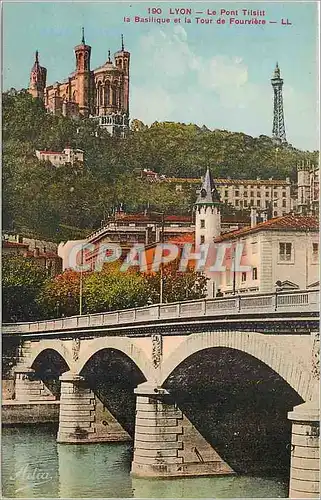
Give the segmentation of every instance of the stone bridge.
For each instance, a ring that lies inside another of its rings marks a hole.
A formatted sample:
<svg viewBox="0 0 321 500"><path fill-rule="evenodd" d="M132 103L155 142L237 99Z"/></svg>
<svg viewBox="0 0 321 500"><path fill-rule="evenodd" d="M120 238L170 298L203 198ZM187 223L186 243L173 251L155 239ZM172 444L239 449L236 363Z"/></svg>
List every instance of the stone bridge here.
<svg viewBox="0 0 321 500"><path fill-rule="evenodd" d="M60 400L58 443L82 443L134 438L132 473L138 476L180 476L272 471L280 460L287 467L291 458L291 497L317 497L317 414L316 405L317 381L312 368L313 353L319 325L319 291L298 291L290 293L264 294L156 305L127 310L3 326L4 341L19 341L19 361L15 369L15 401L30 402ZM291 443L291 425L287 417L293 422Z"/></svg>

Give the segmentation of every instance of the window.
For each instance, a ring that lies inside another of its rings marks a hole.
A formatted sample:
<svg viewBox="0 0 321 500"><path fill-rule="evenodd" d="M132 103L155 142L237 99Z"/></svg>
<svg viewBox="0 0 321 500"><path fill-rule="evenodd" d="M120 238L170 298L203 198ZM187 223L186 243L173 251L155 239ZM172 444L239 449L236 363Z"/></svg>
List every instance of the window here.
<svg viewBox="0 0 321 500"><path fill-rule="evenodd" d="M276 211L274 211L273 214L274 217L277 217L278 216L278 212Z"/></svg>
<svg viewBox="0 0 321 500"><path fill-rule="evenodd" d="M291 261L292 259L292 243L279 243L279 260L282 261Z"/></svg>
<svg viewBox="0 0 321 500"><path fill-rule="evenodd" d="M260 198L261 196L261 194L258 190L257 195L257 197Z"/></svg>
<svg viewBox="0 0 321 500"><path fill-rule="evenodd" d="M286 207L286 201L285 198L282 202L282 207Z"/></svg>
<svg viewBox="0 0 321 500"><path fill-rule="evenodd" d="M251 197L254 197L254 191L251 191L250 194Z"/></svg>
<svg viewBox="0 0 321 500"><path fill-rule="evenodd" d="M261 201L259 200L257 200L257 207L260 208L261 206Z"/></svg>
<svg viewBox="0 0 321 500"><path fill-rule="evenodd" d="M228 197L228 190L225 190L225 197Z"/></svg>
<svg viewBox="0 0 321 500"><path fill-rule="evenodd" d="M273 207L277 207L277 202L275 201L273 205L275 206Z"/></svg>
<svg viewBox="0 0 321 500"><path fill-rule="evenodd" d="M235 190L235 196L239 196L239 190Z"/></svg>
<svg viewBox="0 0 321 500"><path fill-rule="evenodd" d="M244 207L247 207L247 200L244 200Z"/></svg>
<svg viewBox="0 0 321 500"><path fill-rule="evenodd" d="M250 206L254 206L254 200L250 200Z"/></svg>
<svg viewBox="0 0 321 500"><path fill-rule="evenodd" d="M241 279L242 282L246 282L246 272L242 272Z"/></svg>
<svg viewBox="0 0 321 500"><path fill-rule="evenodd" d="M244 197L248 197L248 194L245 190L244 193Z"/></svg>
<svg viewBox="0 0 321 500"><path fill-rule="evenodd" d="M235 200L235 206L239 206L239 200Z"/></svg>
<svg viewBox="0 0 321 500"><path fill-rule="evenodd" d="M286 197L286 191L283 191L282 196L285 197Z"/></svg>
<svg viewBox="0 0 321 500"><path fill-rule="evenodd" d="M269 197L269 192L267 190L265 196L268 197Z"/></svg>
<svg viewBox="0 0 321 500"><path fill-rule="evenodd" d="M252 280L257 280L257 269L255 266L252 270Z"/></svg>
<svg viewBox="0 0 321 500"><path fill-rule="evenodd" d="M204 244L205 240L205 236L203 235L201 235L200 240L200 244Z"/></svg>
<svg viewBox="0 0 321 500"><path fill-rule="evenodd" d="M200 226L203 230L205 227L205 221L206 220L202 219L200 221Z"/></svg>

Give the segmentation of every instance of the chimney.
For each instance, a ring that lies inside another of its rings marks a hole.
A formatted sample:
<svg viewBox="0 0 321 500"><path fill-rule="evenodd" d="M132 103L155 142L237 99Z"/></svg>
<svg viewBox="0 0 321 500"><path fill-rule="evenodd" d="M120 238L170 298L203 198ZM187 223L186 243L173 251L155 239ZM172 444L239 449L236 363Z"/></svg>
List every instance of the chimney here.
<svg viewBox="0 0 321 500"><path fill-rule="evenodd" d="M255 227L257 224L257 211L256 209L252 207L251 210L250 219L251 217L251 228Z"/></svg>

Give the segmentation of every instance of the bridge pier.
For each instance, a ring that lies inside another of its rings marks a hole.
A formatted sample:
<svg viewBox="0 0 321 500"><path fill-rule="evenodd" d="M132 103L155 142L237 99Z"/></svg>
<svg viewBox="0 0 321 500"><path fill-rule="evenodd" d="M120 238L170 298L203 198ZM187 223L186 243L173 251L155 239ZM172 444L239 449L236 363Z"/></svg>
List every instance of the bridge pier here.
<svg viewBox="0 0 321 500"><path fill-rule="evenodd" d="M147 382L137 387L135 391L137 395L134 452L131 472L133 476L142 477L168 477L233 474L235 472L221 458L218 454L201 435L171 399L170 395L165 389L156 387Z"/></svg>
<svg viewBox="0 0 321 500"><path fill-rule="evenodd" d="M319 402L315 400L307 402L295 407L292 412L288 412L288 417L292 422L291 462L290 475L290 483L289 498L320 498L319 480L320 468L319 445Z"/></svg>
<svg viewBox="0 0 321 500"><path fill-rule="evenodd" d="M59 427L57 439L57 443L88 443L101 442L124 441L130 440L130 436L120 425L107 409L104 409L102 404L96 397L94 393L88 386L84 377L78 374L70 372L66 372L60 377L61 383L61 391L59 421Z"/></svg>
<svg viewBox="0 0 321 500"><path fill-rule="evenodd" d="M36 378L35 370L31 368L23 366L17 366L15 369L15 401L28 402L52 400L56 399L55 397L49 390L45 385L42 380Z"/></svg>
<svg viewBox="0 0 321 500"><path fill-rule="evenodd" d="M58 443L71 443L88 442L91 434L95 432L94 423L95 398L93 392L86 386L84 377L74 373L66 372L60 376L61 386L60 408L59 419L59 427L57 439Z"/></svg>

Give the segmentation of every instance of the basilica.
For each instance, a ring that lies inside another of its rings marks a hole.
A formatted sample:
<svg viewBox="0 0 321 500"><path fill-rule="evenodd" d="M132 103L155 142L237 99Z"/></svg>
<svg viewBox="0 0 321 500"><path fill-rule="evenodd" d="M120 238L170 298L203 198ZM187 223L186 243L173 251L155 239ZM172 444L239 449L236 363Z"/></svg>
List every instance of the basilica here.
<svg viewBox="0 0 321 500"><path fill-rule="evenodd" d="M83 28L81 43L74 48L75 54L75 70L66 80L46 86L47 71L45 67L40 66L38 51L35 56L35 61L30 74L29 92L32 96L42 100L47 110L51 113L74 117L80 116L89 117L98 121L100 127L104 128L112 135L125 138L129 124L129 75L130 53L125 50L123 36L121 38L121 49L115 53L112 61L109 50L107 62L92 71L90 66L91 46L86 44Z"/></svg>

